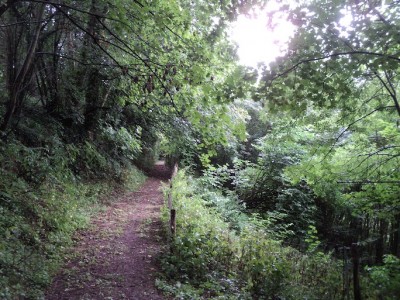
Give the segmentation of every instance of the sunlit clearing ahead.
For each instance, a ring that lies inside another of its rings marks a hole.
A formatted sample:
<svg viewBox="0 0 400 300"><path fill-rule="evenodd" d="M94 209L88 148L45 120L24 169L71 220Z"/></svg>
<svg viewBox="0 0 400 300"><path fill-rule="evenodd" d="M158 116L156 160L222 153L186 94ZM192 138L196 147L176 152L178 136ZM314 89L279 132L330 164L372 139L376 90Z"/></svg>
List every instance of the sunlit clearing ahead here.
<svg viewBox="0 0 400 300"><path fill-rule="evenodd" d="M240 63L249 66L256 67L259 62L268 63L272 62L279 56L284 54L288 40L293 35L295 28L292 24L287 21L285 15L281 12L274 13L272 18L268 18L268 14L278 9L279 5L274 1L270 1L264 10L254 9L254 15L250 17L242 15L238 17L238 19L233 25L231 31L231 38L238 46L238 54L240 59Z"/></svg>

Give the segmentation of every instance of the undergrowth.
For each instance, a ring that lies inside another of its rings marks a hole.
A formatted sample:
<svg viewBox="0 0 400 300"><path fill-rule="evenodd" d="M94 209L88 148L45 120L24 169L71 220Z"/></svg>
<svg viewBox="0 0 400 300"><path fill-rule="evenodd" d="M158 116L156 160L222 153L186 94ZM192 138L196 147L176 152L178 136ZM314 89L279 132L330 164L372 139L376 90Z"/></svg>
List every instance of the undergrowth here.
<svg viewBox="0 0 400 300"><path fill-rule="evenodd" d="M144 175L135 168L119 164L107 158L92 145L87 142L82 145L54 143L49 147L27 147L15 141L0 144L0 225L0 299L38 299L43 297L44 290L62 261L63 254L71 243L71 238L74 231L87 225L90 217L101 207L110 191L121 185L133 190L144 181ZM100 177L93 177L93 173L105 175Z"/></svg>
<svg viewBox="0 0 400 300"><path fill-rule="evenodd" d="M171 239L170 250L162 258L163 277L157 281L158 287L167 295L180 299L202 299L206 298L219 299L336 299L343 296L342 265L329 254L325 254L310 247L309 251L301 252L282 243L279 236L269 229L272 220L262 219L256 215L247 214L244 207L233 197L228 197L204 184L201 180L193 178L180 171L174 180L172 190L165 188L165 193L172 192L173 205L177 212L177 227L176 236ZM169 223L169 211L165 205L162 216L165 225Z"/></svg>

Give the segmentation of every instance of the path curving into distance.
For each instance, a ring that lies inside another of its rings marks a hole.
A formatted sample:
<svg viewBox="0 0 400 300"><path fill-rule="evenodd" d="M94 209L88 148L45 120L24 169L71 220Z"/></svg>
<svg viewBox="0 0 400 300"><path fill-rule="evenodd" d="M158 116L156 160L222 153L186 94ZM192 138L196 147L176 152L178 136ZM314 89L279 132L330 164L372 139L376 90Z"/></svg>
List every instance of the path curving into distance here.
<svg viewBox="0 0 400 300"><path fill-rule="evenodd" d="M150 176L138 191L117 195L115 200L104 212L100 212L92 221L89 229L79 232L76 236L76 242L69 259L54 280L47 292L45 299L52 300L72 299L77 300L120 299L151 300L166 299L155 287L155 278L159 269L156 259L165 240L161 237L162 231L162 225L160 219L160 209L163 204L163 196L160 189L162 181L167 181L169 173L163 162L158 162L150 173Z"/></svg>

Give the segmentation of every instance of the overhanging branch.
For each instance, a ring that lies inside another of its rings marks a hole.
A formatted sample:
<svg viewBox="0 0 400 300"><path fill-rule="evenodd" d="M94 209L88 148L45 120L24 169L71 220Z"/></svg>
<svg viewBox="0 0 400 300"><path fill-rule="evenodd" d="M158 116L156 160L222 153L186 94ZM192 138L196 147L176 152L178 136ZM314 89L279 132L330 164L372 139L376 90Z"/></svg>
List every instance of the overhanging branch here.
<svg viewBox="0 0 400 300"><path fill-rule="evenodd" d="M383 57L397 62L400 63L400 58L395 56L372 52L364 51L350 51L346 52L338 52L318 57L311 58L302 60L298 62L291 67L273 77L271 80L272 81L278 78L286 75L299 67L300 65L308 63L336 57L352 55L363 55L379 57Z"/></svg>

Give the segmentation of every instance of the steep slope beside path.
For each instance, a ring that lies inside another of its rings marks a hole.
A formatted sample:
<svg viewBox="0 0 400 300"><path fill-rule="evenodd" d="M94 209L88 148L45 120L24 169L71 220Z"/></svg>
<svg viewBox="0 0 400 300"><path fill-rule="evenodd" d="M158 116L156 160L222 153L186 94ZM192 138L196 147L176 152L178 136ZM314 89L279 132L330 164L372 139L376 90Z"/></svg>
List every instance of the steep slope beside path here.
<svg viewBox="0 0 400 300"><path fill-rule="evenodd" d="M97 216L91 229L80 233L77 237L78 240L71 256L71 260L67 262L62 271L55 279L47 294L45 299L138 299L155 300L164 298L156 289L154 285L157 268L155 257L160 251L162 240L160 236L161 224L159 218L160 207L164 201L160 189L162 179L166 179L167 172L163 164L157 164L151 175L159 177L150 177L138 191L123 195L103 213Z"/></svg>

